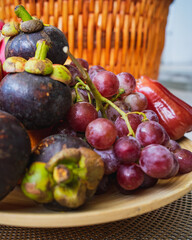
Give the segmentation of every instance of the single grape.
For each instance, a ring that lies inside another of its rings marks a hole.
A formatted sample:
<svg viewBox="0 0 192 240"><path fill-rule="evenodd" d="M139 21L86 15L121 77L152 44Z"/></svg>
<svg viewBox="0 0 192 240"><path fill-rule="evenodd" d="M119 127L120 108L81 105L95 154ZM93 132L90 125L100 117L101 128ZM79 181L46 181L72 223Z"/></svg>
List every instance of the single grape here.
<svg viewBox="0 0 192 240"><path fill-rule="evenodd" d="M163 127L157 122L153 121L145 121L138 125L136 132L136 137L142 146L146 146L152 144L162 144L165 139L165 135Z"/></svg>
<svg viewBox="0 0 192 240"><path fill-rule="evenodd" d="M99 181L99 185L98 186L95 194L98 195L106 193L109 189L110 187L110 182L109 177L108 175L104 175L100 182Z"/></svg>
<svg viewBox="0 0 192 240"><path fill-rule="evenodd" d="M98 114L95 108L92 104L85 102L78 102L71 107L67 115L67 119L72 129L79 132L85 132L87 125L91 122L97 118L98 118Z"/></svg>
<svg viewBox="0 0 192 240"><path fill-rule="evenodd" d="M89 95L91 100L91 102L94 98L91 92L88 92L87 90L79 88L78 89L78 93L83 103L84 102L88 102L89 104L89 100L88 93L90 94ZM77 98L76 93L75 91L75 100ZM74 89L71 90L74 91Z"/></svg>
<svg viewBox="0 0 192 240"><path fill-rule="evenodd" d="M74 86L77 82L76 77L80 77L78 78L83 79L83 77L79 70L74 66L67 64L69 65L65 65L65 66L70 72L72 76L72 80L70 84L70 86Z"/></svg>
<svg viewBox="0 0 192 240"><path fill-rule="evenodd" d="M89 64L88 63L85 59L81 58L76 58L76 60L80 63L82 67L86 69L88 73L89 68ZM76 67L76 65L72 62L69 64Z"/></svg>
<svg viewBox="0 0 192 240"><path fill-rule="evenodd" d="M92 81L93 81L93 83L102 96L107 97L112 97L114 95L118 93L119 86L119 82L118 79L114 73L107 71L99 71L94 77Z"/></svg>
<svg viewBox="0 0 192 240"><path fill-rule="evenodd" d="M192 152L188 151L190 150L184 149L178 149L174 154L177 160L178 160L179 166L179 173L183 174L188 173L192 171Z"/></svg>
<svg viewBox="0 0 192 240"><path fill-rule="evenodd" d="M114 153L113 147L110 148L105 150L101 150L95 149L93 150L100 155L104 163L105 170L105 174L108 175L113 173L117 171L119 164L119 162Z"/></svg>
<svg viewBox="0 0 192 240"><path fill-rule="evenodd" d="M157 144L152 144L147 146L141 151L141 153L139 161L141 168L146 174L154 178L165 178L170 175L174 166L174 158L172 153L165 147L161 145Z"/></svg>
<svg viewBox="0 0 192 240"><path fill-rule="evenodd" d="M122 96L128 95L134 91L136 86L136 81L134 77L129 73L125 72L120 72L122 73L117 74L117 77L119 81L119 88L123 88L125 91L125 92Z"/></svg>
<svg viewBox="0 0 192 240"><path fill-rule="evenodd" d="M153 178L144 173L144 180L142 184L141 183L140 188L148 188L152 187L157 183L158 179L157 178Z"/></svg>
<svg viewBox="0 0 192 240"><path fill-rule="evenodd" d="M129 134L129 131L125 122L121 117L120 115L119 118L118 116L115 122L115 124L117 131L119 137L126 136ZM139 115L137 114L129 114L128 117L128 119L133 130L135 132L139 124L141 124L141 119Z"/></svg>
<svg viewBox="0 0 192 240"><path fill-rule="evenodd" d="M87 140L90 145L97 149L103 150L107 149L111 147L115 141L117 136L117 131L113 122L107 119L101 118L99 118L89 123L86 129L85 135Z"/></svg>
<svg viewBox="0 0 192 240"><path fill-rule="evenodd" d="M104 68L98 65L96 65L92 66L89 70L89 73L88 71L91 80L93 80L94 77L98 72L102 71L106 71Z"/></svg>
<svg viewBox="0 0 192 240"><path fill-rule="evenodd" d="M162 127L164 131L164 141L161 143L162 145L167 147L168 144L170 140L170 138L167 132L163 126Z"/></svg>
<svg viewBox="0 0 192 240"><path fill-rule="evenodd" d="M172 153L174 160L173 164L174 162L172 170L169 175L164 178L166 179L171 178L177 175L179 171L179 163L177 159L174 155L173 153Z"/></svg>
<svg viewBox="0 0 192 240"><path fill-rule="evenodd" d="M147 98L146 98L144 94L137 92L130 94L124 98L124 102L128 109L128 110L133 112L136 111L140 112L146 109L148 104Z"/></svg>
<svg viewBox="0 0 192 240"><path fill-rule="evenodd" d="M137 139L131 136L123 136L116 141L114 145L114 151L115 155L120 162L125 163L132 163L136 162L139 158L141 151L141 146Z"/></svg>
<svg viewBox="0 0 192 240"><path fill-rule="evenodd" d="M110 105L109 105L106 111L107 117L108 119L114 122L116 121L114 120L116 120L119 115L120 117L120 113L119 113ZM123 102L119 100L117 101L115 101L114 104L119 108L124 111L127 111L127 109Z"/></svg>
<svg viewBox="0 0 192 240"><path fill-rule="evenodd" d="M181 149L181 146L174 140L170 139L166 146L169 150L169 151L174 153L175 152L180 149Z"/></svg>
<svg viewBox="0 0 192 240"><path fill-rule="evenodd" d="M132 190L136 189L143 183L144 179L144 174L139 165L135 164L127 164L125 165L120 165L120 166L117 172L117 181L119 185L123 188L127 190Z"/></svg>
<svg viewBox="0 0 192 240"><path fill-rule="evenodd" d="M148 120L159 122L159 119L157 114L152 110L146 109L148 110L144 110L142 111L146 116ZM142 117L144 116L140 115L142 119L144 118Z"/></svg>

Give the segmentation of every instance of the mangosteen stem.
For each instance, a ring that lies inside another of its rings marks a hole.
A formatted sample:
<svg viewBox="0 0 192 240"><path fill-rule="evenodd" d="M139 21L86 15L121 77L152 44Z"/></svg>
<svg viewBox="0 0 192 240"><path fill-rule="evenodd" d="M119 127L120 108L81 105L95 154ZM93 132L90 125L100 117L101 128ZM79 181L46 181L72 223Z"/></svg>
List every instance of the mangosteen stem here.
<svg viewBox="0 0 192 240"><path fill-rule="evenodd" d="M68 183L73 180L73 172L66 166L62 164L58 164L60 165L55 166L53 172L53 178L56 182L58 184L64 183Z"/></svg>
<svg viewBox="0 0 192 240"><path fill-rule="evenodd" d="M22 5L18 5L16 6L14 11L17 17L22 19L23 22L26 21L34 19L32 17Z"/></svg>
<svg viewBox="0 0 192 240"><path fill-rule="evenodd" d="M35 58L39 60L45 60L46 56L47 58L47 53L50 47L48 42L45 40L39 40L36 45L36 47Z"/></svg>

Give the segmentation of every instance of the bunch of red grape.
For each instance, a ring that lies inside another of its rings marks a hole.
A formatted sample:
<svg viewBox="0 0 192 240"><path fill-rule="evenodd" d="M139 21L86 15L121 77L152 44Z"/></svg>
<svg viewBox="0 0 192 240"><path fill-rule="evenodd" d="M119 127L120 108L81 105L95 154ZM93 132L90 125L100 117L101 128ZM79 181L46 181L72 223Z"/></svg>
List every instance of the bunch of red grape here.
<svg viewBox="0 0 192 240"><path fill-rule="evenodd" d="M90 145L103 159L105 166L105 175L99 186L98 192L103 192L107 190L109 181L111 175L115 176L116 181L120 189L125 193L140 188L152 187L160 179L166 179L174 176L192 171L192 153L186 149L182 149L178 143L170 138L166 131L159 123L157 114L151 110L147 110L148 102L144 94L135 91L136 84L136 80L130 73L122 72L117 75L104 69L100 66L93 66L89 69L88 62L82 58L77 60L88 73L92 83L99 93L99 95L95 95L79 70L72 61L70 65L66 65L72 75L73 80L71 84L73 95L73 104L66 117L67 122L62 123L54 130L58 132L80 137L86 140ZM96 103L97 98L100 98L105 112L105 117Z"/></svg>

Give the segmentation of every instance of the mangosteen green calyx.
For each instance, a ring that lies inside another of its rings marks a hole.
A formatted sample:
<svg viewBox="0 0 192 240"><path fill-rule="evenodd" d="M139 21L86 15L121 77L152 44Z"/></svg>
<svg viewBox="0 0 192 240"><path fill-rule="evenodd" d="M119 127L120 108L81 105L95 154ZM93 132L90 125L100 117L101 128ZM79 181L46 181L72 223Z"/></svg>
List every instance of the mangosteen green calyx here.
<svg viewBox="0 0 192 240"><path fill-rule="evenodd" d="M25 129L21 123L13 116L6 112L0 111L0 200L9 194L9 192L13 190L24 173L27 165L29 164L29 158L31 153L31 149L30 140L28 135Z"/></svg>
<svg viewBox="0 0 192 240"><path fill-rule="evenodd" d="M22 181L21 188L24 194L35 201L55 210L62 210L66 208L73 209L80 207L89 199L93 196L101 179L102 179L104 172L104 163L99 155L88 147L80 146L84 145L83 140L77 139L79 138L63 135L56 135L49 137L41 143L39 145L35 150L35 154L40 156L39 160L41 159L41 155L43 155L43 161L32 161L32 162ZM46 142L49 148L54 149L54 153L50 159L50 154L47 154L43 151L39 151L39 147L42 149L42 147ZM63 145L63 148L57 147ZM67 147L73 145L76 147ZM55 144L55 140L58 144ZM51 145L54 144L54 147Z"/></svg>
<svg viewBox="0 0 192 240"><path fill-rule="evenodd" d="M11 57L6 59L3 65L3 70L6 72L10 73L23 72L25 69L25 65L27 61L27 60L21 57Z"/></svg>
<svg viewBox="0 0 192 240"><path fill-rule="evenodd" d="M47 58L46 59L47 53L50 47L48 42L42 39L37 42L36 48L35 57L31 58L26 62L25 66L25 70L26 72L34 74L47 75L51 74L53 71L53 65L51 61Z"/></svg>
<svg viewBox="0 0 192 240"><path fill-rule="evenodd" d="M1 33L6 37L12 37L18 35L20 30L19 27L19 23L15 22L9 22L11 23L6 23L3 27Z"/></svg>
<svg viewBox="0 0 192 240"><path fill-rule="evenodd" d="M68 43L64 33L57 28L51 25L45 26L42 21L32 17L21 4L15 7L15 13L17 17L23 19L19 27L18 33L13 33L15 34L10 35L10 32L4 31L4 35L11 36L8 41L6 45L5 54L6 58L13 56L17 56L25 58L27 60L35 55L35 50L37 41L41 39L45 39L53 46L49 49L47 57L55 64L64 64L67 58L67 54L65 54L62 50L64 46L68 46ZM12 32L16 32L13 29Z"/></svg>
<svg viewBox="0 0 192 240"><path fill-rule="evenodd" d="M49 127L54 124L63 119L66 113L69 110L72 100L70 87L65 84L61 82L53 80L50 76L53 72L53 67L51 61L45 57L49 47L46 41L39 40L37 44L37 49L34 57L26 62L24 67L25 71L23 72L10 73L6 75L0 84L0 109L10 113L19 119L24 125L28 129L39 129ZM6 66L7 61L11 61L12 57L11 57L4 62L4 71Z"/></svg>

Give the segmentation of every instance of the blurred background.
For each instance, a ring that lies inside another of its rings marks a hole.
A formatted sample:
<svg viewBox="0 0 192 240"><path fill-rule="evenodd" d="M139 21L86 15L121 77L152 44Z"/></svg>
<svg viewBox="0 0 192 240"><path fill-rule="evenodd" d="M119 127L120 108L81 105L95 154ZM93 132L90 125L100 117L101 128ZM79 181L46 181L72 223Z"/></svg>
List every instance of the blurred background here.
<svg viewBox="0 0 192 240"><path fill-rule="evenodd" d="M166 36L164 49L161 60L160 72L158 80L170 89L179 97L183 99L191 105L192 105L192 26L191 28L192 20L192 16L191 12L192 8L192 0L175 0L171 5L169 11L168 20L166 30Z"/></svg>
<svg viewBox="0 0 192 240"><path fill-rule="evenodd" d="M175 0L170 7L167 25L166 30L166 35L165 44L162 56L161 61L159 76L159 81L164 85L173 93L180 98L185 101L192 106L192 26L191 28L192 20L192 16L191 12L192 8L192 0ZM192 133L187 133L186 136L192 140Z"/></svg>

